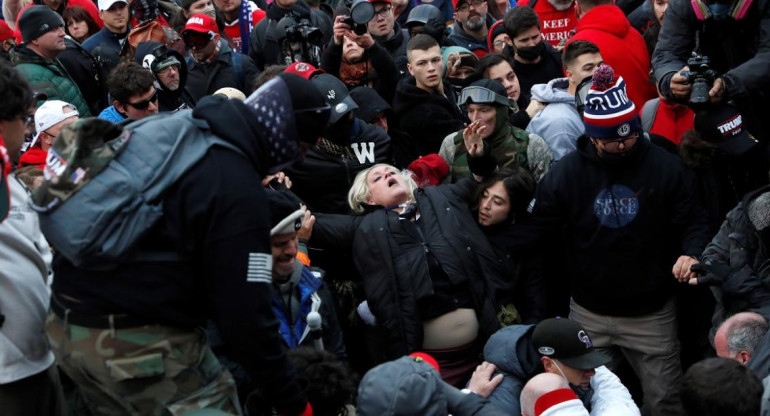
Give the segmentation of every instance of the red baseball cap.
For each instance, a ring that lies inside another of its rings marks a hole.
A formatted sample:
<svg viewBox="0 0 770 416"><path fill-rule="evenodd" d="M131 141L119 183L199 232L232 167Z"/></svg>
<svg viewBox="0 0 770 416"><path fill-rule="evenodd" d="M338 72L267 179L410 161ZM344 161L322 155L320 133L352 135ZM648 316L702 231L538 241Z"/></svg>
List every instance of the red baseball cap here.
<svg viewBox="0 0 770 416"><path fill-rule="evenodd" d="M207 14L195 14L188 19L183 30L181 34L183 34L188 31L192 31L205 34L209 34L214 35L219 33L218 27L215 20Z"/></svg>
<svg viewBox="0 0 770 416"><path fill-rule="evenodd" d="M292 73L301 76L306 79L311 79L314 75L326 73L323 69L319 69L308 63L302 62L294 62L286 68L283 72L288 73Z"/></svg>
<svg viewBox="0 0 770 416"><path fill-rule="evenodd" d="M14 37L13 29L12 31L9 26L5 21L1 20L0 21L0 42L2 42L9 39Z"/></svg>

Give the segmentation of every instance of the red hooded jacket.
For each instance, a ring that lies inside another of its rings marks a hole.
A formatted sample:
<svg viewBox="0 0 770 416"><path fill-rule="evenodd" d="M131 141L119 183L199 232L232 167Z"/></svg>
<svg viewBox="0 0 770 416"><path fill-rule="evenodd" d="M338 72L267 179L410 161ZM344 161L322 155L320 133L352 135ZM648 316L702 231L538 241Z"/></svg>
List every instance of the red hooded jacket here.
<svg viewBox="0 0 770 416"><path fill-rule="evenodd" d="M568 9L561 11L557 10L548 0L536 0L534 10L539 17L543 39L555 47L564 40L569 39L571 32L576 26L578 22L574 2ZM531 0L521 0L517 2L517 6L526 6L530 4Z"/></svg>
<svg viewBox="0 0 770 416"><path fill-rule="evenodd" d="M575 40L585 40L596 44L599 48L604 62L613 67L615 74L622 76L626 82L628 95L639 111L646 101L658 97L654 84L649 81L650 65L650 59L644 39L630 24L627 18L619 7L612 5L601 5L589 10L578 22L575 35L571 37L567 44Z"/></svg>

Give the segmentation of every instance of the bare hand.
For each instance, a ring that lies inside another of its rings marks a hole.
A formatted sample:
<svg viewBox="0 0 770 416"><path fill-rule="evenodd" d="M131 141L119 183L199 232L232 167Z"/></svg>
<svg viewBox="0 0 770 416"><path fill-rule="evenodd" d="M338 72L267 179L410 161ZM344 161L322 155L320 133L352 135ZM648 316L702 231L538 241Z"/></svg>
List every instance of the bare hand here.
<svg viewBox="0 0 770 416"><path fill-rule="evenodd" d="M447 63L446 78L454 78L455 73L458 71L461 61L461 57L459 53L452 53L448 56Z"/></svg>
<svg viewBox="0 0 770 416"><path fill-rule="evenodd" d="M482 135L486 129L486 126L481 124L479 121L474 121L465 128L463 132L463 137L466 149L471 157L480 156L484 154L484 143L482 137Z"/></svg>
<svg viewBox="0 0 770 416"><path fill-rule="evenodd" d="M714 82L713 86L709 92L709 95L711 103L717 103L721 101L724 95L725 89L725 84L722 78L717 78Z"/></svg>
<svg viewBox="0 0 770 416"><path fill-rule="evenodd" d="M303 218L302 225L297 232L297 237L301 239L310 240L312 233L314 224L316 220L315 216L308 210L306 210Z"/></svg>
<svg viewBox="0 0 770 416"><path fill-rule="evenodd" d="M288 176L286 176L284 172L279 172L266 176L262 181L262 186L266 188L273 179L277 179L279 183L283 183L287 189L291 189L292 183Z"/></svg>
<svg viewBox="0 0 770 416"><path fill-rule="evenodd" d="M366 33L362 35L357 35L353 32L349 30L350 34L348 37L360 47L366 50L370 48L374 45L374 41L370 33Z"/></svg>
<svg viewBox="0 0 770 416"><path fill-rule="evenodd" d="M683 99L688 99L690 94L691 88L688 77L681 74L686 71L689 72L689 67L685 66L677 73L671 78L670 87L672 93L676 98Z"/></svg>
<svg viewBox="0 0 770 416"><path fill-rule="evenodd" d="M492 376L496 370L495 365L485 361L476 368L470 380L467 388L476 394L486 399L497 387L503 381L503 375L499 374L492 379Z"/></svg>
<svg viewBox="0 0 770 416"><path fill-rule="evenodd" d="M342 19L348 16L338 15L335 19L333 29L333 41L335 45L342 45L344 41L344 37L352 34L353 33L350 29L349 25L345 23L342 23Z"/></svg>
<svg viewBox="0 0 770 416"><path fill-rule="evenodd" d="M535 100L531 100L528 106L525 111L529 115L530 119L534 117L536 114L544 109L546 105L543 103Z"/></svg>
<svg viewBox="0 0 770 416"><path fill-rule="evenodd" d="M686 282L692 284L694 284L689 281L697 276L690 270L691 266L698 263L698 260L688 256L682 256L679 257L673 267L672 272L675 278L680 282L684 283Z"/></svg>

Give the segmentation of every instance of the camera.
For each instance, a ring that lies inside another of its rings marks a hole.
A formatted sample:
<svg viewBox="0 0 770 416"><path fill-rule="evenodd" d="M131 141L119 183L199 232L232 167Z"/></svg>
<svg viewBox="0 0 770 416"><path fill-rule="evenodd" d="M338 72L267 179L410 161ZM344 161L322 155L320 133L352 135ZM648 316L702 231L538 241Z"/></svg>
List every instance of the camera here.
<svg viewBox="0 0 770 416"><path fill-rule="evenodd" d="M709 56L704 56L695 53L688 59L687 64L690 70L681 74L688 78L688 82L692 85L689 103L695 105L702 105L710 103L709 93L717 76L717 72L709 67L710 61Z"/></svg>
<svg viewBox="0 0 770 416"><path fill-rule="evenodd" d="M281 50L281 58L285 64L289 65L294 62L306 62L319 68L321 61L321 48L323 41L323 36L321 31L316 27L306 18L295 16L293 12L280 20L276 26L276 32L273 38L277 39Z"/></svg>
<svg viewBox="0 0 770 416"><path fill-rule="evenodd" d="M347 8L349 8L349 13L345 13L347 16L341 20L341 22L347 24L356 35L364 35L367 31L367 23L372 20L374 16L374 8L368 0L356 0L350 4L346 4Z"/></svg>

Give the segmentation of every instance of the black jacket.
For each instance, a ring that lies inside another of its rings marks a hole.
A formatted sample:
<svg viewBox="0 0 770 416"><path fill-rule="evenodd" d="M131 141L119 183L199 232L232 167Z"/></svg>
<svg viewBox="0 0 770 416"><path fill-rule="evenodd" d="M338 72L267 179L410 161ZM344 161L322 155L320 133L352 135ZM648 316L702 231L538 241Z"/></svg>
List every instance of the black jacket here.
<svg viewBox="0 0 770 416"><path fill-rule="evenodd" d="M173 49L168 48L166 53L156 57L152 52L163 46L160 42L142 42L137 46L134 57L137 63L151 70L156 80L156 85L158 93L158 99L159 111L166 111L171 112L183 109L193 108L196 101L185 88L188 74L187 64L184 57L180 53ZM180 62L179 75L180 80L179 87L173 91L169 90L159 79L155 70L155 65L170 56L172 56Z"/></svg>
<svg viewBox="0 0 770 416"><path fill-rule="evenodd" d="M421 156L438 152L444 139L449 134L461 130L464 126L465 118L456 104L457 98L452 88L445 84L444 89L445 95L429 93L417 87L414 77L409 77L401 80L396 90L393 102L393 109L398 122L394 130L400 131L393 137L399 136L398 142L393 145L403 147L412 146L409 156L404 158L411 161Z"/></svg>
<svg viewBox="0 0 770 416"><path fill-rule="evenodd" d="M125 34L117 35L111 32L105 27L84 41L82 45L89 53L96 57L108 72L117 67L120 62L120 57L126 43L121 44L119 39L125 39L130 31L130 26Z"/></svg>
<svg viewBox="0 0 770 416"><path fill-rule="evenodd" d="M57 57L67 71L71 78L79 88L92 114L96 115L112 104L108 102L108 94L106 83L108 73L99 60L92 55L79 43L69 37L65 37L65 41L66 49L60 53Z"/></svg>
<svg viewBox="0 0 770 416"><path fill-rule="evenodd" d="M546 50L541 60L535 64L526 64L515 60L512 47L506 47L503 54L509 57L509 60L514 63L513 68L519 80L522 96L526 97L527 102L531 97L531 87L537 84L546 84L554 79L563 77L563 71L561 58L561 54L552 46L546 42L545 45Z"/></svg>
<svg viewBox="0 0 770 416"><path fill-rule="evenodd" d="M487 239L476 225L468 207L468 199L477 184L472 179L466 179L455 184L417 189L414 194L421 216L422 239L414 238L414 245L407 251L395 239L404 237L398 213L378 207L363 215L349 216L318 214L313 234L313 242L346 250L352 249L356 266L362 277L366 298L379 326L385 330L386 336L385 356L377 360L389 360L420 349L423 341L422 322L418 308L418 301L434 293L427 257L431 252L453 284L467 284L480 327L478 342L483 343L500 327L495 313L499 305L493 295L496 291L495 282L503 280L504 275L495 260L495 255Z"/></svg>
<svg viewBox="0 0 770 416"><path fill-rule="evenodd" d="M266 17L257 24L252 31L249 42L249 55L261 71L268 65L281 65L286 64L282 58L279 42L283 35L277 25L280 20L291 13L299 20L307 19L311 26L319 29L322 35L318 46L322 47L329 44L333 32L331 19L324 12L310 8L303 0L298 0L290 10L281 9L276 3L271 3L266 10Z"/></svg>
<svg viewBox="0 0 770 416"><path fill-rule="evenodd" d="M270 212L265 192L259 185L268 168L268 143L263 125L259 124L254 113L241 103L211 96L197 106L195 116L206 120L214 133L238 147L243 154L221 147L214 147L174 185L168 189L163 200L163 217L138 244L140 252L176 253L181 259L174 261L135 260L118 266L112 271L100 272L77 268L58 253L55 257L53 267L57 276L52 292L67 307L78 313L92 315L125 314L148 323L190 329L203 326L207 319L214 319L221 333L229 356L241 363L271 396L280 413L300 414L305 406L304 396L294 379L294 371L287 363L277 321L271 309L271 287L269 282L247 281L250 271L250 259L256 255L269 257ZM69 298L79 299L79 303L67 302ZM164 116L156 116L161 123Z"/></svg>
<svg viewBox="0 0 770 416"><path fill-rule="evenodd" d="M683 68L697 45L699 53L710 58L710 65L723 79L726 85L726 99L733 100L737 103L749 130L759 137L764 137L757 128L763 128L764 134L770 132L769 124L766 116L770 110L768 99L770 95L770 15L770 0L754 0L751 5L744 19L737 21L730 19L722 23L714 22L712 18L705 21L698 20L689 0L672 0L666 12L666 23L661 29L651 63L661 92L667 99L674 100L670 88L671 77Z"/></svg>
<svg viewBox="0 0 770 416"><path fill-rule="evenodd" d="M700 256L709 238L707 218L702 207L696 203L694 177L677 157L643 139L638 140L631 153L619 163L611 163L599 157L588 137L578 138L578 151L568 155L555 164L538 185L531 221L513 226L519 240L509 243L514 252L536 247L533 243L539 242L562 226L566 227L567 264L571 281L571 295L578 304L596 313L620 316L637 316L659 310L673 294L675 280L672 275L672 267L679 255Z"/></svg>
<svg viewBox="0 0 770 416"><path fill-rule="evenodd" d="M373 80L365 79L354 85L346 84L349 90L359 86L368 86L371 81L371 87L388 103L392 102L396 86L400 78L400 74L393 59L384 48L375 42L373 46L364 52L364 59L369 60L372 67L374 68L376 76ZM326 72L339 78L339 74L342 60L342 45L337 45L332 42L324 51L322 57L322 67Z"/></svg>
<svg viewBox="0 0 770 416"><path fill-rule="evenodd" d="M347 201L347 193L357 173L378 163L391 163L391 154L390 137L381 129L356 118L352 136L349 146L337 146L325 140L307 152L303 160L297 162L284 172L292 179L292 191L304 201L312 211L343 214L349 212Z"/></svg>
<svg viewBox="0 0 770 416"><path fill-rule="evenodd" d="M223 87L231 87L240 90L247 96L253 91L253 84L258 72L254 62L247 56L234 51L221 39L221 48L214 61L204 64L195 61L192 57L188 57L187 63L188 71L186 88L194 100L198 101L205 96L212 94ZM238 54L240 61L240 71L236 70L233 55Z"/></svg>
<svg viewBox="0 0 770 416"><path fill-rule="evenodd" d="M397 21L394 25L394 36L386 40L375 39L376 43L385 48L391 56L402 75L408 73L407 66L408 61L406 55L406 50L408 42L410 38L407 30L401 28Z"/></svg>

